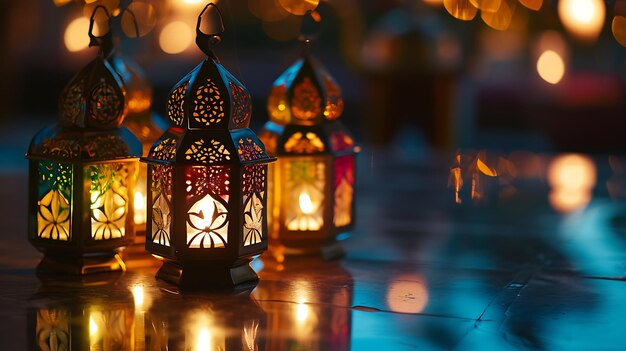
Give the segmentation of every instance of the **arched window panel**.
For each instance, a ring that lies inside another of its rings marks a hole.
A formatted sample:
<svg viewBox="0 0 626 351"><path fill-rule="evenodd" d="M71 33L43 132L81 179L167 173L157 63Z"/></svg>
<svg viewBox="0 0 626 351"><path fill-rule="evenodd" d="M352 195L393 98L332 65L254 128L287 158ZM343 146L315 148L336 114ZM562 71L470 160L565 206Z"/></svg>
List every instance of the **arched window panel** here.
<svg viewBox="0 0 626 351"><path fill-rule="evenodd" d="M229 219L229 205L231 181L231 168L227 166L186 166L185 171L185 186L187 210L185 229L187 234L186 239L187 247L193 249L214 249L225 248L229 241L228 235Z"/></svg>
<svg viewBox="0 0 626 351"><path fill-rule="evenodd" d="M267 169L267 165L254 165L250 166L244 166L242 179L243 211L243 246L249 246L261 243L266 236L264 224L263 220L266 216L267 211L264 206L266 195Z"/></svg>
<svg viewBox="0 0 626 351"><path fill-rule="evenodd" d="M126 236L128 223L127 217L132 219L133 211L131 200L132 188L129 183L130 178L135 176L136 167L133 163L118 162L84 165L83 174L88 196L88 201L90 212L90 227L91 239L97 241L119 239Z"/></svg>
<svg viewBox="0 0 626 351"><path fill-rule="evenodd" d="M150 173L152 178L151 181L151 209L152 207L151 230L148 240L155 244L169 247L171 244L172 209L172 167L168 165L157 165L151 165L152 169Z"/></svg>
<svg viewBox="0 0 626 351"><path fill-rule="evenodd" d="M281 168L282 196L282 206L284 214L283 219L285 228L290 231L317 231L322 229L325 224L324 219L325 203L326 173L326 162L322 159L296 158L285 158L278 164Z"/></svg>
<svg viewBox="0 0 626 351"><path fill-rule="evenodd" d="M72 165L67 163L62 163L50 161L38 161L37 214L37 238L64 241L72 241L71 228L72 185Z"/></svg>
<svg viewBox="0 0 626 351"><path fill-rule="evenodd" d="M355 164L353 154L336 158L334 162L334 215L333 220L335 227L346 227L352 223L353 212L354 194L355 174L354 170Z"/></svg>

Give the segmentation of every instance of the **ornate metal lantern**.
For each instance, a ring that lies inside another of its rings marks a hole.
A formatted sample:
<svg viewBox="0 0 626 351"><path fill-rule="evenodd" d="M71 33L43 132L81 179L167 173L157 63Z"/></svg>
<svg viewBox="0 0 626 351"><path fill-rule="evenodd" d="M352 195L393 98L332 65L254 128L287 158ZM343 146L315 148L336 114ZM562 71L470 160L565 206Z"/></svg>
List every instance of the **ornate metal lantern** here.
<svg viewBox="0 0 626 351"><path fill-rule="evenodd" d="M217 44L224 29L220 13L215 4L208 4L198 18L196 44L209 57L187 75L171 90L167 106L168 114L173 124L155 144L144 161L148 163L148 223L146 235L146 248L153 254L164 259L164 264L157 274L158 278L187 287L197 285L226 286L259 279L249 264L251 258L267 250L267 212L266 207L267 163L275 160L266 154L264 146L248 127L251 115L251 99L245 87L222 66L212 51L213 44ZM207 35L200 29L209 24L214 26Z"/></svg>
<svg viewBox="0 0 626 351"><path fill-rule="evenodd" d="M336 241L337 235L351 229L354 221L355 154L359 151L350 134L338 119L343 111L343 102L340 88L330 75L309 53L307 39L302 57L284 72L274 83L268 102L269 120L259 134L260 139L266 144L268 153L279 157L279 162L269 168L268 187L271 193L269 206L273 212L269 225L272 238L271 251L278 260L289 254L320 254L327 259L342 256L343 251Z"/></svg>
<svg viewBox="0 0 626 351"><path fill-rule="evenodd" d="M98 38L92 34L94 16L98 10L107 11L101 5L94 10L89 31L90 45L100 47L99 55L74 77L62 92L59 105L60 122L38 132L31 141L27 155L29 162L29 241L45 255L38 268L45 270L57 270L77 274L126 269L117 252L133 241L134 234L133 213L133 197L141 145L134 135L121 125L126 113L125 89L119 76L112 68L107 59L113 48L110 31Z"/></svg>

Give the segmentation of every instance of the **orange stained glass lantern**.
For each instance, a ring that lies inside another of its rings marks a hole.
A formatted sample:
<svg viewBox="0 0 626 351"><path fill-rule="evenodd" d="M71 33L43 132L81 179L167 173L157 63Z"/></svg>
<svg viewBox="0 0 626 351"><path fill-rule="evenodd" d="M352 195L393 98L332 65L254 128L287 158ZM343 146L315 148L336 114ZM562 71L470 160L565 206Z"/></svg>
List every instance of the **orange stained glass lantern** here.
<svg viewBox="0 0 626 351"><path fill-rule="evenodd" d="M38 132L32 140L27 153L29 161L29 241L45 255L38 269L80 274L114 270L124 270L124 264L118 255L119 251L134 240L133 197L141 148L139 141L128 129L120 126L125 116L127 107L125 88L121 79L107 60L113 49L110 31L98 38L91 33L94 21L92 16L90 31L91 45L100 47L99 55L74 77L62 92L59 104L59 122ZM94 16L99 10L106 12L105 7L99 6L94 11Z"/></svg>
<svg viewBox="0 0 626 351"><path fill-rule="evenodd" d="M173 124L154 145L145 161L148 165L148 222L146 234L146 249L165 261L156 276L181 287L212 286L231 286L258 279L249 263L252 258L267 249L267 164L275 159L266 154L264 145L248 127L251 115L251 98L245 87L222 66L212 51L213 45L217 43L223 30L221 15L215 4L209 4L199 16L196 43L208 57L173 87L167 105L168 114Z"/></svg>
<svg viewBox="0 0 626 351"><path fill-rule="evenodd" d="M338 119L343 111L343 101L340 88L324 67L309 54L307 41L302 57L290 67L274 82L268 102L268 110L270 118L259 134L269 154L279 156L279 162L271 166L269 171L270 207L273 215L270 219L270 231L272 239L270 250L279 261L286 255L320 254L326 258L334 258L343 255L343 250L336 240L339 234L348 232L354 225L355 157L358 151L352 136Z"/></svg>

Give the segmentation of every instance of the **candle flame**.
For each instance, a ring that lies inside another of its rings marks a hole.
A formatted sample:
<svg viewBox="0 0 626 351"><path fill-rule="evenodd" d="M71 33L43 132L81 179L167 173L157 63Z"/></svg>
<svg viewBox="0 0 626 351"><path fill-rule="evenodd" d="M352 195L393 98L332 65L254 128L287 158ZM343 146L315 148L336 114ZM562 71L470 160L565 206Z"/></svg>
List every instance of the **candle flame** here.
<svg viewBox="0 0 626 351"><path fill-rule="evenodd" d="M304 192L299 195L299 204L301 211L305 214L310 214L314 212L314 209L313 205L312 200L309 194L305 192Z"/></svg>
<svg viewBox="0 0 626 351"><path fill-rule="evenodd" d="M211 336L209 331L208 328L203 328L199 331L196 343L196 350L199 351L210 351L211 349Z"/></svg>
<svg viewBox="0 0 626 351"><path fill-rule="evenodd" d="M211 201L203 201L200 205L200 215L201 213L203 219L202 222L203 227L208 228L210 228L211 225L213 220L214 211L214 207Z"/></svg>
<svg viewBox="0 0 626 351"><path fill-rule="evenodd" d="M135 191L134 202L134 211L135 209L134 220L135 224L142 224L146 222L146 199L144 195L139 191Z"/></svg>
<svg viewBox="0 0 626 351"><path fill-rule="evenodd" d="M89 332L90 336L93 336L97 334L98 332L98 327L92 315L90 315L89 320Z"/></svg>

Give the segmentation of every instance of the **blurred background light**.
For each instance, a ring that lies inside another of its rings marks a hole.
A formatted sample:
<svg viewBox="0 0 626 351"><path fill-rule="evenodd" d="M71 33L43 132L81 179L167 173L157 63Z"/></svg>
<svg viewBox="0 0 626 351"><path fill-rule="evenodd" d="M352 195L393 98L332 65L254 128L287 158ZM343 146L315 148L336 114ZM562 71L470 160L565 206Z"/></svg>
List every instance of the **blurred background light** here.
<svg viewBox="0 0 626 351"><path fill-rule="evenodd" d="M559 0L558 5L558 14L561 22L565 28L570 34L584 42L594 42L598 37L604 24L606 8L604 1L600 0Z"/></svg>
<svg viewBox="0 0 626 351"><path fill-rule="evenodd" d="M555 84L559 83L562 79L565 73L565 64L562 57L554 51L550 50L545 50L540 56L537 61L537 71L540 77L547 82L551 84Z"/></svg>
<svg viewBox="0 0 626 351"><path fill-rule="evenodd" d="M87 48L89 44L89 39L88 34L89 26L90 22L88 18L83 17L79 17L71 21L67 26L65 30L64 37L64 42L67 50L71 52L75 52L83 50Z"/></svg>
<svg viewBox="0 0 626 351"><path fill-rule="evenodd" d="M177 54L182 52L190 46L193 40L193 33L189 25L181 21L175 21L166 25L162 30L159 36L159 45L164 52L170 54Z"/></svg>

